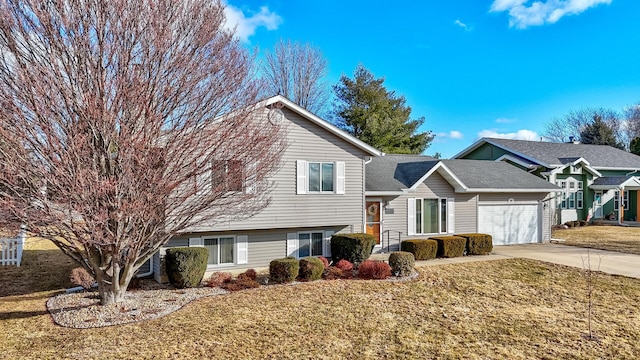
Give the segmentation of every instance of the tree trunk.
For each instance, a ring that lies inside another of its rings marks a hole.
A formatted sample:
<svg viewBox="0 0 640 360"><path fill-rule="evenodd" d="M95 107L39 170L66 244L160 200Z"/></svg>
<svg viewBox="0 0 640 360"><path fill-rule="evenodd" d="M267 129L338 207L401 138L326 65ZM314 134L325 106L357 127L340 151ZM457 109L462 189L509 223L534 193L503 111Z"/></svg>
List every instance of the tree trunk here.
<svg viewBox="0 0 640 360"><path fill-rule="evenodd" d="M98 288L100 299L100 305L106 305L115 304L119 302L123 299L129 284L133 276L133 273L130 267L126 266L124 267L124 271L121 273L119 264L114 262L108 270L96 270L96 280L98 283Z"/></svg>

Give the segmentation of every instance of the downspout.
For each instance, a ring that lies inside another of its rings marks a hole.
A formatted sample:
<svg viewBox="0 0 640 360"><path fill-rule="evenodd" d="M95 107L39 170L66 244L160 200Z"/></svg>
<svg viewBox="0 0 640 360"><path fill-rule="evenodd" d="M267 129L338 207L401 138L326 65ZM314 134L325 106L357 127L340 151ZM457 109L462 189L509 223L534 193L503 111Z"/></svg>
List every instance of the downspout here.
<svg viewBox="0 0 640 360"><path fill-rule="evenodd" d="M135 277L138 278L146 277L152 275L154 271L154 258L155 254L149 258L150 268L149 272L136 274Z"/></svg>

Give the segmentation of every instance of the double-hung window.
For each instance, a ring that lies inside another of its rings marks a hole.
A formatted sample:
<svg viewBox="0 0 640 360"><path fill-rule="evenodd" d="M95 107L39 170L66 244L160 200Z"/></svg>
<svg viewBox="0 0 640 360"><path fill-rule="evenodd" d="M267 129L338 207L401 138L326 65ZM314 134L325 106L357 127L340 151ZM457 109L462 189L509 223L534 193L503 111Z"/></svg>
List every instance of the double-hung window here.
<svg viewBox="0 0 640 360"><path fill-rule="evenodd" d="M297 177L296 190L298 194L345 194L345 162L308 161L304 160L298 160L296 169Z"/></svg>
<svg viewBox="0 0 640 360"><path fill-rule="evenodd" d="M239 192L243 191L244 176L243 171L243 163L239 160L212 160L212 170L211 172L212 176L211 182L213 191L229 192Z"/></svg>
<svg viewBox="0 0 640 360"><path fill-rule="evenodd" d="M623 204L624 210L629 210L629 191L624 191L623 194ZM618 190L615 191L614 200L614 210L619 210L619 207L620 191Z"/></svg>
<svg viewBox="0 0 640 360"><path fill-rule="evenodd" d="M561 202L560 207L563 209L582 209L584 205L583 192L583 181L578 181L572 178L555 182L562 190Z"/></svg>
<svg viewBox="0 0 640 360"><path fill-rule="evenodd" d="M452 204L445 198L430 199L426 198L410 198L409 201L409 234L423 234L446 233L450 231L450 217Z"/></svg>

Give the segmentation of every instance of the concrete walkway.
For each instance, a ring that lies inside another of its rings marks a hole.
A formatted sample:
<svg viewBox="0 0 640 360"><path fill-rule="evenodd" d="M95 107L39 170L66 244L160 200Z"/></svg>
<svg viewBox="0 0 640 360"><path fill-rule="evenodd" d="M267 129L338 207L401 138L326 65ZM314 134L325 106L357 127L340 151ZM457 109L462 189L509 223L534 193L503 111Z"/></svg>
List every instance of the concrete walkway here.
<svg viewBox="0 0 640 360"><path fill-rule="evenodd" d="M588 253L591 260L591 266L592 270L598 270L598 263L601 259L599 270L606 273L617 275L622 275L635 278L640 278L640 255L629 254L602 250L581 248L572 246L553 244L525 244L521 245L495 246L491 256L496 256L504 258L526 258L575 267L583 269L583 257L586 261Z"/></svg>

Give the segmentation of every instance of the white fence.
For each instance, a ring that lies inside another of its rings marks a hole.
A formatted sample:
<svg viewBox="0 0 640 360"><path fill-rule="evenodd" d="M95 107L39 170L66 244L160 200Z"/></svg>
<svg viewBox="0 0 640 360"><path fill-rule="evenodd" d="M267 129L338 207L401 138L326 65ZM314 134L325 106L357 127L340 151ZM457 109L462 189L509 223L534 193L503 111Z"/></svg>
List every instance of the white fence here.
<svg viewBox="0 0 640 360"><path fill-rule="evenodd" d="M23 227L16 238L4 238L0 239L0 265L16 265L19 267L21 263L22 255L26 237L26 232Z"/></svg>

